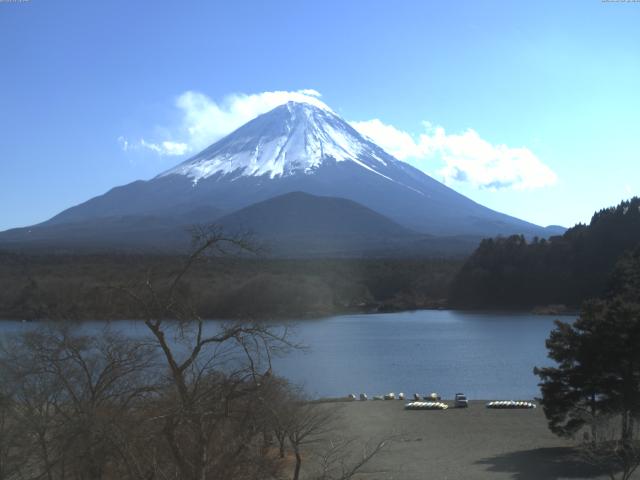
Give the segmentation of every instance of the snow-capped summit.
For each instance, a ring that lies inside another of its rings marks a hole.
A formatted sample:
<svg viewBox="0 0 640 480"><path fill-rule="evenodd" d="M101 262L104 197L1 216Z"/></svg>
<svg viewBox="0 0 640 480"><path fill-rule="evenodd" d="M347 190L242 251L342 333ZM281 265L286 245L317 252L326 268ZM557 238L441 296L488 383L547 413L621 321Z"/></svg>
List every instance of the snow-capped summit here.
<svg viewBox="0 0 640 480"><path fill-rule="evenodd" d="M224 176L266 176L272 178L302 173L312 174L324 161L352 162L372 172L386 176L378 170L390 161L396 161L376 145L362 136L345 121L330 110L308 103L288 102L256 118L188 160L160 175L180 174L191 178L194 183L217 174Z"/></svg>
<svg viewBox="0 0 640 480"><path fill-rule="evenodd" d="M271 226L283 224L280 220L295 218L328 225L333 220L365 233L356 217L381 218L366 212L370 210L397 224L396 236L400 230L438 236L462 235L475 237L513 234L547 236L549 232L538 226L489 209L472 201L405 162L398 160L359 133L327 106L318 101L285 103L257 117L181 164L147 181L138 181L118 187L64 211L35 228L42 239L74 237L89 232L101 241L107 238L135 238L151 247L169 238L168 230L184 232L184 225L227 220L252 205L263 205L242 215L255 221L250 227L259 229L257 223L262 214ZM304 201L305 196L291 196L292 191L325 198L353 201L364 208L343 207L345 218L340 218L342 210L327 200ZM12 241L27 241L35 236L29 231L11 232ZM393 250L398 244L388 238L380 248ZM312 231L298 222L289 231ZM308 245L303 242L298 248L304 250ZM284 201L268 202L279 197Z"/></svg>

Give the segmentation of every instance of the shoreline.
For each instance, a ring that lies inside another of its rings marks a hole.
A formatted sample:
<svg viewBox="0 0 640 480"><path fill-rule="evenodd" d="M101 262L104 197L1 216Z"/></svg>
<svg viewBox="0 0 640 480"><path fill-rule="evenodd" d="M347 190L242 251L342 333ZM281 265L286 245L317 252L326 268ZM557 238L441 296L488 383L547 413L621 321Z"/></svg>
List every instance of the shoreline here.
<svg viewBox="0 0 640 480"><path fill-rule="evenodd" d="M368 400L352 399L346 396L344 397L322 397L309 400L309 403L320 404L341 404L345 403L350 404L381 403L387 403L404 404L414 401L411 394L409 399L407 395L402 401L397 398L390 400L373 400L371 396ZM538 404L536 397L526 398L503 398L498 397L491 399L479 399L469 400L469 404L485 406L488 402L509 400L518 401L532 402L536 404L536 409L541 408ZM458 408L454 407L454 399L443 398L438 401L448 405L448 410L464 410L464 408ZM421 399L420 401L430 401Z"/></svg>
<svg viewBox="0 0 640 480"><path fill-rule="evenodd" d="M555 310L544 307L537 307L530 309L506 309L494 308L486 309L462 308L447 306L425 306L414 308L399 308L395 309L389 308L349 309L320 312L308 312L287 316L269 316L253 318L206 318L207 321L246 321L269 322L281 322L319 320L330 317L354 315L369 315L427 311L453 311L466 313L495 314L505 315L512 314L516 315L529 314L539 316L549 316L570 317L579 315L579 310L568 309L560 310ZM0 316L0 321L29 323L33 322L66 321L73 323L100 321L107 322L116 321L144 321L143 317L111 318L82 318L70 320L49 318L28 319L24 318L11 318ZM173 319L163 319L169 321Z"/></svg>
<svg viewBox="0 0 640 480"><path fill-rule="evenodd" d="M356 401L325 404L327 408L335 408L339 417L336 434L374 444L383 439L390 439L388 446L367 465L365 478L372 480L394 479L413 480L433 479L508 480L518 479L527 480L573 478L606 479L591 466L582 461L573 441L554 436L549 430L542 408L530 409L487 409L483 400L470 400L468 408L450 408L446 410L426 411L404 410L404 401Z"/></svg>

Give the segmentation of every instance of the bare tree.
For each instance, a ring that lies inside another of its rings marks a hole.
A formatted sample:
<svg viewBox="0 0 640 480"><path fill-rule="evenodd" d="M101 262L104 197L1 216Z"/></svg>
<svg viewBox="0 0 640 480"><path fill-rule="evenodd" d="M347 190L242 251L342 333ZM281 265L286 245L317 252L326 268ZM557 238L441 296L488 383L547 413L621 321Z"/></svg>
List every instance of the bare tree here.
<svg viewBox="0 0 640 480"><path fill-rule="evenodd" d="M31 447L22 449L23 476L30 478L61 478L96 479L105 478L114 464L128 462L122 449L120 432L133 424L133 406L148 397L154 390L149 373L154 354L150 348L107 330L99 336L82 336L63 326L30 332L14 339L4 346L1 364L2 375L12 387L13 416L21 427L23 438Z"/></svg>
<svg viewBox="0 0 640 480"><path fill-rule="evenodd" d="M290 403L291 407L289 414L289 419L286 429L288 438L295 457L295 462L293 480L298 480L302 464L302 452L303 448L320 441L323 435L329 431L332 422L335 418L335 410L321 404L299 401Z"/></svg>
<svg viewBox="0 0 640 480"><path fill-rule="evenodd" d="M14 404L14 399L12 393L6 390L6 378L0 378L0 478L11 478L15 476L19 473L23 460L21 453L24 447L24 436L19 424L16 420L14 413L15 409Z"/></svg>
<svg viewBox="0 0 640 480"><path fill-rule="evenodd" d="M385 438L372 445L368 443L361 445L361 453L359 458L354 459L353 450L358 448L359 442L355 439L347 439L339 438L328 442L327 448L318 454L318 461L320 468L320 472L315 480L347 480L352 478L361 473L363 468L377 455L381 452L393 438Z"/></svg>
<svg viewBox="0 0 640 480"><path fill-rule="evenodd" d="M286 454L289 402L291 395L292 387L285 379L271 375L263 377L262 387L258 397L259 401L254 412L256 424L262 430L263 440L263 449L268 450L273 443L274 437L277 444L278 455L280 459L284 459Z"/></svg>
<svg viewBox="0 0 640 480"><path fill-rule="evenodd" d="M227 323L210 330L184 294L184 282L191 268L197 263L213 256L256 251L253 245L246 236L229 236L215 229L197 229L194 234L194 251L186 259L184 265L173 277L164 291L160 291L149 276L141 292L130 288L124 290L144 309L146 326L162 352L172 390L161 414L157 417L162 423L161 431L181 478L199 480L210 478L238 478L246 473L239 472L240 468L255 463L256 436L261 433L254 423L255 417L252 412L257 408L259 392L263 387L263 378L271 374L271 355L289 347L286 329L275 329L264 324L248 322Z"/></svg>
<svg viewBox="0 0 640 480"><path fill-rule="evenodd" d="M225 236L220 230L198 230L194 251L170 279L153 279L150 273L142 284L120 287L145 313L146 336L137 339L120 334L110 327L96 335L82 335L77 329L65 325L36 330L4 342L0 357L0 476L9 479L140 480L279 479L286 447L291 449L296 459L293 476L299 480L303 457L329 438L334 412L329 407L308 402L294 387L271 373L271 357L296 346L289 342L287 328L252 322L207 323L190 304L187 277L193 266L214 256L254 251L246 237ZM337 452L351 444L334 442L323 458L322 479L349 479L382 447L383 443L351 464L344 458L337 470ZM272 434L278 441L277 453L271 444Z"/></svg>
<svg viewBox="0 0 640 480"><path fill-rule="evenodd" d="M261 399L264 406L261 412L267 427L276 439L279 457L285 458L286 450L290 448L295 458L292 475L292 479L299 479L303 471L303 462L305 458L311 459L304 462L305 477L317 480L346 480L352 478L361 472L363 468L374 457L391 441L392 437L385 438L374 445L364 444L355 438L349 439L341 438L337 434L341 410L336 404L309 401L298 388L279 378L274 377L268 383L269 387Z"/></svg>
<svg viewBox="0 0 640 480"><path fill-rule="evenodd" d="M640 465L640 429L636 422L630 426L626 425L615 415L601 415L589 425L589 433L585 435L584 440L580 447L583 457L591 464L607 472L611 480L629 480ZM621 431L621 424L626 427L624 436Z"/></svg>

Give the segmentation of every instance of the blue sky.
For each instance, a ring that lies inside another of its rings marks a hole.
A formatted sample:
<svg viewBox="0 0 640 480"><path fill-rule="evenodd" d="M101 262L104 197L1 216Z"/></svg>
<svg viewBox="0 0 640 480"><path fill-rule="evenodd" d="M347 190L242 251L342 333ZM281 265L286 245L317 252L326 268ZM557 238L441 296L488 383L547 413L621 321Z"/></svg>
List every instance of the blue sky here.
<svg viewBox="0 0 640 480"><path fill-rule="evenodd" d="M487 1L425 2L242 1L226 2L107 1L103 2L32 0L0 3L0 229L36 223L117 185L151 177L184 159L210 136L212 142L225 132L223 127L197 123L218 119L238 120L238 111L266 92L314 89L333 110L358 125L386 148L469 197L492 208L542 225L587 222L594 211L640 193L640 3L591 0L536 2Z"/></svg>

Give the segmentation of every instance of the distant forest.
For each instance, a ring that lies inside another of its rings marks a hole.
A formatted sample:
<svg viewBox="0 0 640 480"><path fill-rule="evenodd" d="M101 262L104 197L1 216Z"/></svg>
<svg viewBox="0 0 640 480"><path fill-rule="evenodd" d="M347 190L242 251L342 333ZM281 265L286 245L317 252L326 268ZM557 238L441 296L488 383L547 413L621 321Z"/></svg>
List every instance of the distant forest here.
<svg viewBox="0 0 640 480"><path fill-rule="evenodd" d="M557 237L528 240L521 236L483 240L475 252L467 259L401 259L397 258L333 259L213 258L199 263L191 270L182 294L191 299L194 307L204 318L301 318L351 312L372 312L435 308L525 309L576 310L584 300L604 294L616 263L624 254L640 246L640 198L634 198L617 206L596 212L589 225L579 224ZM184 263L186 257L175 255L145 255L123 254L46 255L0 252L0 319L66 318L71 319L140 319L144 314L123 292L122 287L143 286L149 278L159 290Z"/></svg>
<svg viewBox="0 0 640 480"><path fill-rule="evenodd" d="M289 260L258 258L211 258L194 266L186 279L183 294L191 300L197 312L204 318L299 318L349 312L388 311L440 307L445 305L449 285L462 264L462 260L446 259L420 259L416 260L384 259ZM0 318L11 319L65 318L70 319L134 319L144 316L137 305L122 290L122 286L143 288L148 277L159 290L184 265L185 257L176 256L126 255L28 255L0 252Z"/></svg>
<svg viewBox="0 0 640 480"><path fill-rule="evenodd" d="M452 283L449 299L452 306L468 308L500 308L529 309L541 306L560 305L575 309L586 299L599 296L606 292L608 281L617 261L626 253L640 245L640 198L636 197L615 207L604 209L594 214L589 225L579 224L568 230L561 236L552 237L548 240L535 238L531 242L520 236L483 240L478 248L466 262Z"/></svg>

